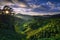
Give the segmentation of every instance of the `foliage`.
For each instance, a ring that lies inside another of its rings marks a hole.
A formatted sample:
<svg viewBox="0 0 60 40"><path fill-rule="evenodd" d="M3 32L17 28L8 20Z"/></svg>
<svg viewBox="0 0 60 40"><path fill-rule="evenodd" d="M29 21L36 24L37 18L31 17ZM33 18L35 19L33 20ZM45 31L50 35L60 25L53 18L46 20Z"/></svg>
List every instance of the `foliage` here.
<svg viewBox="0 0 60 40"><path fill-rule="evenodd" d="M26 15L25 18L23 16L25 15L20 15L21 16L21 18L19 18L15 16L11 16L11 15L3 15L3 14L0 14L0 40L59 40L60 39L60 17L57 17L57 16L55 17L53 16L53 17L43 17L43 16L36 16L36 17L35 16L31 16L31 19L30 16L28 16ZM27 20L24 19L26 18ZM28 17L28 18L27 18ZM30 19L29 18L30 18Z"/></svg>
<svg viewBox="0 0 60 40"><path fill-rule="evenodd" d="M26 39L28 39L28 40L37 40L37 39L43 39L46 38L46 40L48 40L48 38L51 38L49 40L51 39L51 40L54 40L54 39L59 39L60 37L59 35L60 35L60 18L59 17L58 18L55 17L55 18L54 17L52 18L52 17L51 18L45 18L43 17L43 18L40 18L40 17L33 17L34 19L31 19L31 21L23 22L23 23L21 22L22 23L22 26L19 26L23 28L24 28L21 32L24 34L26 34ZM53 37L54 39L52 39ZM23 31L23 30L25 30ZM18 27L19 28L19 27ZM20 29L19 30L20 30Z"/></svg>

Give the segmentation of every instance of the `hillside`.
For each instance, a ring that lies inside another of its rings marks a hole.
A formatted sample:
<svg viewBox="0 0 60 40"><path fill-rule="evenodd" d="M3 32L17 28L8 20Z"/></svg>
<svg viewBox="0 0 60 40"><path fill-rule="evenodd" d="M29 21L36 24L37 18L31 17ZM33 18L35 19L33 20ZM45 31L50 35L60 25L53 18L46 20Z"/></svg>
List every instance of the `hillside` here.
<svg viewBox="0 0 60 40"><path fill-rule="evenodd" d="M15 17L10 15L8 15L0 14L0 40L22 40L23 39L25 35L19 34L15 31Z"/></svg>
<svg viewBox="0 0 60 40"><path fill-rule="evenodd" d="M0 17L0 39L3 40L59 40L60 38L60 18L59 14L57 15L52 15L38 16L31 16L27 15L17 14L14 16L9 15L5 15L1 14Z"/></svg>
<svg viewBox="0 0 60 40"><path fill-rule="evenodd" d="M21 16L22 18L21 18L23 21L18 21L18 24L16 26L18 26L18 27L16 27L17 28L17 31L18 33L26 34L26 37L27 39L31 39L32 40L33 39L33 40L41 39L42 38L43 39L43 38L53 38L53 39L59 39L60 38L59 34L60 35L60 31L59 30L60 30L60 17L58 13L57 15L52 15L52 16L51 15L48 15L48 16L27 16L27 15L23 15L21 14L22 16ZM23 19L23 18L27 18L28 20ZM23 17L23 16L25 16ZM31 18L31 19L30 19Z"/></svg>
<svg viewBox="0 0 60 40"><path fill-rule="evenodd" d="M27 15L19 14L21 13L16 14L12 11L14 10L8 6L4 6L4 8L2 9L0 9L0 40L59 40L60 38L60 14L50 15L39 15L41 16L37 15Z"/></svg>

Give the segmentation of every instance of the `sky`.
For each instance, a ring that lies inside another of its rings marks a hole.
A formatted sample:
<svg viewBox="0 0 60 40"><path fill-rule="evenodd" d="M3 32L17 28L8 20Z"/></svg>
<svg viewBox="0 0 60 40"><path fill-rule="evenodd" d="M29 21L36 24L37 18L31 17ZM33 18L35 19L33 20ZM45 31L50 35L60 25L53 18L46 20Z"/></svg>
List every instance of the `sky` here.
<svg viewBox="0 0 60 40"><path fill-rule="evenodd" d="M14 10L16 14L18 13L26 15L51 15L60 14L60 0L0 0L0 8L1 8L6 5L10 6L10 7L14 9L12 10Z"/></svg>

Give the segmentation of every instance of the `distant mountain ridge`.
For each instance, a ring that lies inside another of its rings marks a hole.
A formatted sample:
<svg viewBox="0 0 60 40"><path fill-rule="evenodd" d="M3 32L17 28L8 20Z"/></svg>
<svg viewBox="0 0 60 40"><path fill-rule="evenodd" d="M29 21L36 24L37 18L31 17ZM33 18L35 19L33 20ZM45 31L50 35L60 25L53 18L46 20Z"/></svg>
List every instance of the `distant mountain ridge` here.
<svg viewBox="0 0 60 40"><path fill-rule="evenodd" d="M41 16L37 15L33 16L29 15L17 14L14 16L19 17L17 16L22 17L26 17L27 19L27 17L31 18L36 17L42 17L46 18L55 17L60 17L60 14L50 15L43 15Z"/></svg>

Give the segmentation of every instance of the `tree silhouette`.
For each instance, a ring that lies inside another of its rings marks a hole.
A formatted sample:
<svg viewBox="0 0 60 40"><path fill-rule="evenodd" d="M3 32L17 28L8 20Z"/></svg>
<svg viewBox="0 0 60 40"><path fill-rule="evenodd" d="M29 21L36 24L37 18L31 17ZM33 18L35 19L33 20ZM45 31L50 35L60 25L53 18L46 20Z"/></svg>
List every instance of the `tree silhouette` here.
<svg viewBox="0 0 60 40"><path fill-rule="evenodd" d="M1 10L0 8L0 28L5 28L9 29L14 30L14 15L13 17L14 13L12 13L13 11L13 9L8 6L3 6L5 7ZM12 14L13 14L13 15L12 16Z"/></svg>
<svg viewBox="0 0 60 40"><path fill-rule="evenodd" d="M14 25L15 23L15 19L13 11L13 9L8 6L4 6L3 9L0 9L0 40L20 40L24 37L22 36L21 38L21 35L16 32L15 29ZM13 14L13 15L12 16L12 14Z"/></svg>

